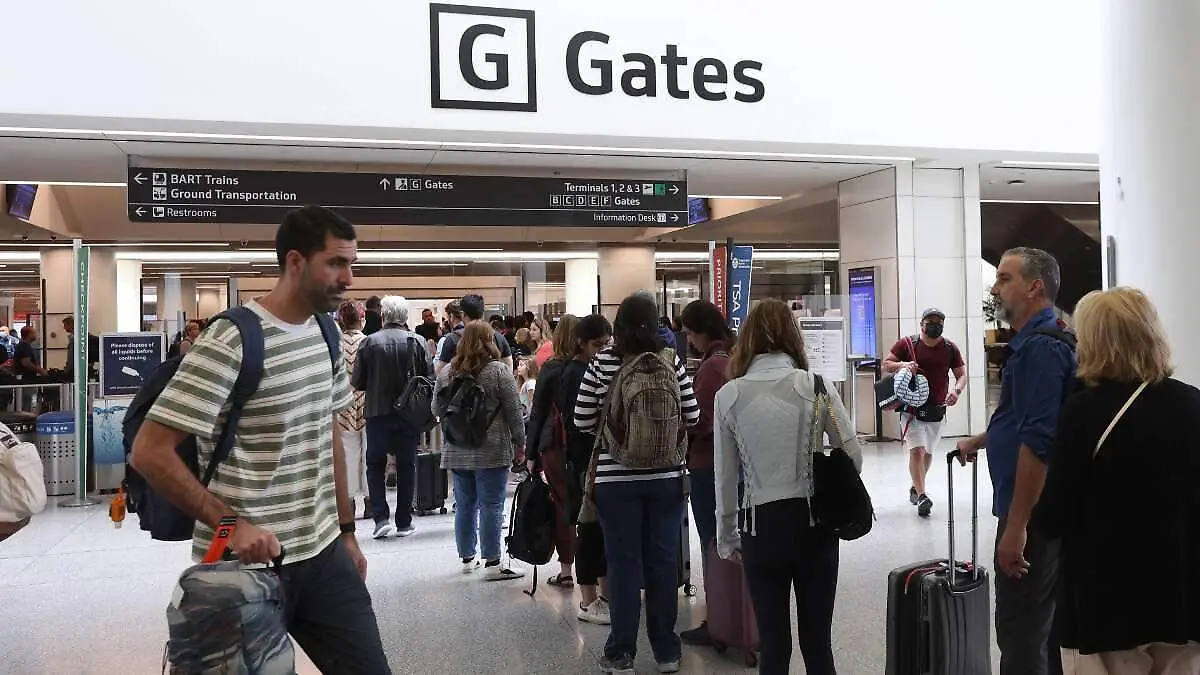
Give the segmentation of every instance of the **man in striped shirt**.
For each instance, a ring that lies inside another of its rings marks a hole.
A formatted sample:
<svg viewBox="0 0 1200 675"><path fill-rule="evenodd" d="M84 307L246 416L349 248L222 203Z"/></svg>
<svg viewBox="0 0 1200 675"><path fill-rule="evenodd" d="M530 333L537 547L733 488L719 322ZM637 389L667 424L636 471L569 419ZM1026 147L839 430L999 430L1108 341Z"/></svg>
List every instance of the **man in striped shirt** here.
<svg viewBox="0 0 1200 675"><path fill-rule="evenodd" d="M229 547L245 564L266 563L284 552L282 579L286 601L284 618L289 631L323 673L390 674L365 581L366 562L356 540L354 507L347 490L344 450L336 428L336 414L351 404L351 391L344 357L331 367L330 353L314 314L336 310L352 280L351 266L357 259L356 235L352 224L321 207L307 207L287 214L275 238L281 277L271 292L247 306L261 318L264 354L262 383L244 407L229 458L221 464L206 489L174 451L189 434L197 437L201 466L208 466L240 367L243 353L240 331L228 320L214 321L192 347L146 417L134 445L131 462L151 486L196 519L193 555L198 560L209 546L216 526L225 518L237 518Z"/></svg>
<svg viewBox="0 0 1200 675"><path fill-rule="evenodd" d="M597 459L595 501L605 540L612 623L602 662L602 673L632 672L640 620L640 591L645 587L647 633L661 673L678 672L682 646L675 628L678 613L677 596L681 532L687 495L684 464L660 469L634 469L621 465L603 448ZM658 333L658 313L654 301L635 295L622 302L614 324L615 346L598 353L583 377L574 414L575 425L582 431L597 433L608 390L624 361L648 352L660 353L665 347ZM688 427L697 424L701 412L683 359L677 354L671 353L679 386L683 421Z"/></svg>

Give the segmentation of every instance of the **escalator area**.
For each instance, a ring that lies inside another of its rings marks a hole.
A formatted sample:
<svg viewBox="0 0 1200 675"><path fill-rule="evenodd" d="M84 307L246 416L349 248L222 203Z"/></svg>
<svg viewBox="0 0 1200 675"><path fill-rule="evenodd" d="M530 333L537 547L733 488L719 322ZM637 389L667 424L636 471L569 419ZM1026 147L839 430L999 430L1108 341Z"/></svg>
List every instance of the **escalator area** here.
<svg viewBox="0 0 1200 675"><path fill-rule="evenodd" d="M1102 287L1102 256L1099 227L1099 207L1094 205L1062 205L1007 203L985 203L981 205L982 227L982 257L993 265L998 265L1004 252L1015 247L1032 247L1047 251L1058 260L1061 270L1061 282L1057 305L1065 313L1073 313L1078 302L1088 293Z"/></svg>

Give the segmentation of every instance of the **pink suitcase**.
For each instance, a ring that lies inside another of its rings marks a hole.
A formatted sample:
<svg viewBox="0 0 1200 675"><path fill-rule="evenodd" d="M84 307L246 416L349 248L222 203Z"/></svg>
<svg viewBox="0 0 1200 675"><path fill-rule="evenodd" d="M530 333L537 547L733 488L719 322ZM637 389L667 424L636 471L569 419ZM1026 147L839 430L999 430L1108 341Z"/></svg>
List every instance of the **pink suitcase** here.
<svg viewBox="0 0 1200 675"><path fill-rule="evenodd" d="M717 653L723 653L730 647L741 649L744 655L744 661L747 667L756 667L758 661L759 635L744 569L740 563L721 559L714 544L707 551L707 577L705 581L708 629Z"/></svg>

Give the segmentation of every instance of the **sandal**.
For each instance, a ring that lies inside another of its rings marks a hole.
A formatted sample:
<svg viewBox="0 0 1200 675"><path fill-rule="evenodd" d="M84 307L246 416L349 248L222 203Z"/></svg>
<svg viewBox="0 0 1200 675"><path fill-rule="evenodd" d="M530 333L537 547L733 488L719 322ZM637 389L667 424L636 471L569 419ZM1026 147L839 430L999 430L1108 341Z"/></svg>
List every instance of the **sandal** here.
<svg viewBox="0 0 1200 675"><path fill-rule="evenodd" d="M574 586L574 578L570 575L564 575L560 573L552 576L545 581L549 585L562 588L570 588Z"/></svg>

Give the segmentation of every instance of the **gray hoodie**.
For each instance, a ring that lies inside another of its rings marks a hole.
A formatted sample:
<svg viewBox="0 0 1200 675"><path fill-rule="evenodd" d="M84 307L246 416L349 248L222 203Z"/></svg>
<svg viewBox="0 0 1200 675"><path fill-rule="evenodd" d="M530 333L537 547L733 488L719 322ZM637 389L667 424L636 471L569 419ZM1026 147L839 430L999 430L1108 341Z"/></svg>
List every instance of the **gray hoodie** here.
<svg viewBox="0 0 1200 675"><path fill-rule="evenodd" d="M812 464L809 452L813 435L815 387L813 375L798 368L787 354L774 353L755 356L746 375L726 383L716 394L714 448L716 494L717 542L720 555L726 557L741 546L737 523L738 508L752 509L763 504L787 499L811 497L812 491ZM833 384L825 381L832 413L824 412L816 421L834 446L843 447L861 471L862 455L848 415ZM744 493L742 503L738 502L739 468L744 472Z"/></svg>

